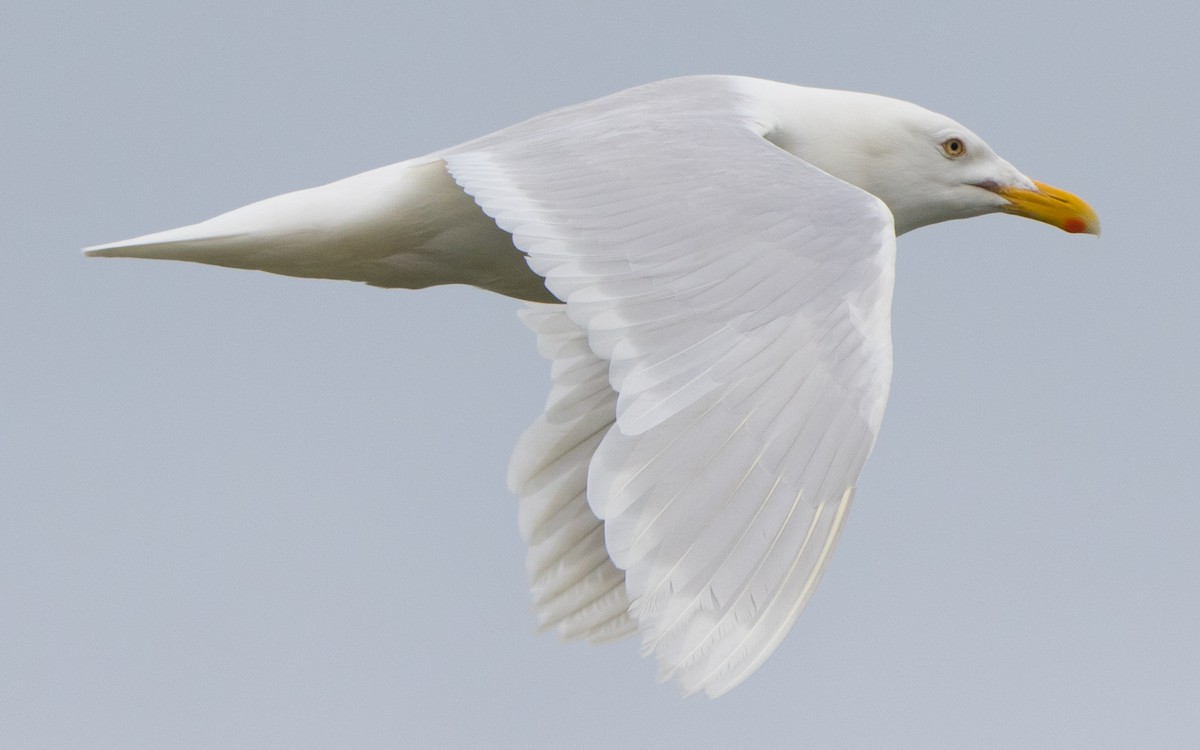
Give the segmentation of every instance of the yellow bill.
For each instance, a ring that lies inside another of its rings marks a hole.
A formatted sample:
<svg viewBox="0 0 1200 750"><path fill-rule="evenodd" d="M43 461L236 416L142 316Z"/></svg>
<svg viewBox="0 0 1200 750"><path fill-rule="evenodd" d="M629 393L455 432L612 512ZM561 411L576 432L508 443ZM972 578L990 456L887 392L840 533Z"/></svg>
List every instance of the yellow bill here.
<svg viewBox="0 0 1200 750"><path fill-rule="evenodd" d="M1097 214L1085 201L1070 193L1034 180L1035 190L1007 186L995 188L995 192L1010 202L1000 209L1005 212L1050 224L1070 233L1100 234L1100 224Z"/></svg>

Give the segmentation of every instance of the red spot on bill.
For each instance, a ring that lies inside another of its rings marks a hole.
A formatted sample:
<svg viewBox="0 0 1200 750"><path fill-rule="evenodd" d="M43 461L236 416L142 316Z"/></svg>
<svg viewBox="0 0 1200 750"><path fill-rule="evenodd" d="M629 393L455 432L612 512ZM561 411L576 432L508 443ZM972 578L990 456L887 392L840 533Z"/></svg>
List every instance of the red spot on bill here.
<svg viewBox="0 0 1200 750"><path fill-rule="evenodd" d="M1069 233L1081 233L1086 231L1086 223L1081 219L1073 217L1065 220L1063 227L1064 230Z"/></svg>

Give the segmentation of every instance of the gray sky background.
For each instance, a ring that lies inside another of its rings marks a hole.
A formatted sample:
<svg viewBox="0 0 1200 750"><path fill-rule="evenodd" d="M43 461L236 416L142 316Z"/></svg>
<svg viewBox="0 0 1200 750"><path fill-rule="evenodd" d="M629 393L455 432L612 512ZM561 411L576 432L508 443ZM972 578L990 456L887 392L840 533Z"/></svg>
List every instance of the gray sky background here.
<svg viewBox="0 0 1200 750"><path fill-rule="evenodd" d="M35 2L19 0L0 11L0 740L3 748L774 747L833 748L1194 748L1200 746L1200 509L1200 390L1200 248L1195 237L1200 11L1194 3L680 2ZM888 416L830 571L787 641L752 679L721 700L681 699L630 642L597 649L535 635L505 467L514 440L540 410L549 376L510 300L459 287L412 293L161 262L82 259L78 248L199 220L245 203L429 152L560 106L673 74L734 73L897 95L958 118L1029 175L1085 196L1103 218L1103 239L1076 237L1000 215L924 229L901 238L894 319L896 370Z"/></svg>

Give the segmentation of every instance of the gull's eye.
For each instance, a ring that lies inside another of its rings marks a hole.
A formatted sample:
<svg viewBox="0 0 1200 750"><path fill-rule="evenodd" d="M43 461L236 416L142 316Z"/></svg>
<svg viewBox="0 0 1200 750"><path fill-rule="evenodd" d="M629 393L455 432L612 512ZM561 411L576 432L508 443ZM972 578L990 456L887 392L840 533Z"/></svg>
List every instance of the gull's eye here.
<svg viewBox="0 0 1200 750"><path fill-rule="evenodd" d="M941 143L941 148L943 152L948 158L955 159L966 155L966 144L959 138L953 137L947 139Z"/></svg>

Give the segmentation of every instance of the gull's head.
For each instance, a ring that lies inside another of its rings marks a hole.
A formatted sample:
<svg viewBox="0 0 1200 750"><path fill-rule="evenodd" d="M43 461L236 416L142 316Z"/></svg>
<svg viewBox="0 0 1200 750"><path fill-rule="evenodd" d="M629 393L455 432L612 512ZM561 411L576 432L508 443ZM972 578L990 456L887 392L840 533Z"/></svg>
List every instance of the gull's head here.
<svg viewBox="0 0 1200 750"><path fill-rule="evenodd" d="M767 136L799 157L881 199L893 213L897 235L928 224L1002 211L1047 223L1068 232L1099 234L1099 219L1087 203L1068 192L1031 180L995 153L983 139L953 120L905 101L867 94L804 88L803 100L794 103L790 117L781 118L780 132Z"/></svg>

